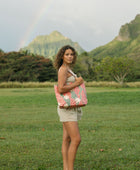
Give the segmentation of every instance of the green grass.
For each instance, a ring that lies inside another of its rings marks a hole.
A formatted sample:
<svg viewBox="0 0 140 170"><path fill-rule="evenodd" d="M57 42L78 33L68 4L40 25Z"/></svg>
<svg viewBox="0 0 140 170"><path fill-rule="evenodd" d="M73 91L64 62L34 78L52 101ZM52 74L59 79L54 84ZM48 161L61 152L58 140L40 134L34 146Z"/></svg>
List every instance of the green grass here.
<svg viewBox="0 0 140 170"><path fill-rule="evenodd" d="M57 113L57 105L54 93L53 88L43 88L19 89L13 88L15 89L0 89L0 170L15 170L19 169L30 170L62 170L61 144L62 140L62 125L59 121ZM136 88L121 88L117 89L113 88L97 88L87 87L88 99L88 105L82 109L84 114L79 124L82 141L78 150L75 162L75 170L119 170L134 170L140 169L140 116L140 89ZM103 152L99 150L103 148Z"/></svg>

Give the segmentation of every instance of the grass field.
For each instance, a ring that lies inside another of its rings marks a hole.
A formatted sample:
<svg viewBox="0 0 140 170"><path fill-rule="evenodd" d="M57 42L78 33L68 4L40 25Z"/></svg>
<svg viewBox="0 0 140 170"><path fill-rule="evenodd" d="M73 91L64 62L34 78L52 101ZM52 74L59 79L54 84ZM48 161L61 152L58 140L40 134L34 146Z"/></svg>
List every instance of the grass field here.
<svg viewBox="0 0 140 170"><path fill-rule="evenodd" d="M57 105L54 93L53 88L23 88L19 89L13 88L15 89L0 89L0 170L16 170L20 169L29 170L62 170L61 144L62 140L62 125L59 121L56 109ZM75 165L75 170L136 170L140 169L140 89L136 88L135 89L129 88L93 88L87 87L88 101L88 105L83 108L84 115L79 123L80 131L82 139L76 158Z"/></svg>

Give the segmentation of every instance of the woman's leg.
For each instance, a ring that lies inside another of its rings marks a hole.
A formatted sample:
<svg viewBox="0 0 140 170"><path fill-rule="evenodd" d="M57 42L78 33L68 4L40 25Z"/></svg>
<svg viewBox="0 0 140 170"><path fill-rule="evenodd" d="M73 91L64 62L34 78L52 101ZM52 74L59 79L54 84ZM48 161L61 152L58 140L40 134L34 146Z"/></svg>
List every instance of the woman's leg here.
<svg viewBox="0 0 140 170"><path fill-rule="evenodd" d="M69 137L68 133L65 128L64 123L63 126L63 136L62 149L63 163L63 170L68 170L68 150L70 143L70 135Z"/></svg>
<svg viewBox="0 0 140 170"><path fill-rule="evenodd" d="M76 122L64 122L63 124L67 132L67 133L70 137L71 141L70 145L68 149L68 170L73 170L74 168L74 162L76 155L77 150L79 145L81 141L80 133L79 130L78 123Z"/></svg>

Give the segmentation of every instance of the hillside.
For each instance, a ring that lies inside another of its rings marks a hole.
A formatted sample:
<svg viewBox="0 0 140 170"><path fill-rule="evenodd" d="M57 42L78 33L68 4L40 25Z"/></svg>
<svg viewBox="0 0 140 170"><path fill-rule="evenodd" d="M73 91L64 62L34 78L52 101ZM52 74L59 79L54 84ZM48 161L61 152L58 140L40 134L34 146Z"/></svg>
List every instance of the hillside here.
<svg viewBox="0 0 140 170"><path fill-rule="evenodd" d="M68 44L74 47L78 53L79 54L83 52L84 52L84 51L77 42L74 42L70 39L64 36L60 33L57 31L55 31L50 34L51 35L46 35L38 36L26 47L22 48L21 51L23 51L27 50L32 53L44 56L45 57L51 57L55 55L61 47Z"/></svg>
<svg viewBox="0 0 140 170"><path fill-rule="evenodd" d="M107 56L111 56L112 57L117 56L115 57L123 56L127 56L135 58L140 57L140 14L138 14L135 18L135 19L131 21L131 22L124 25L120 28L119 35L112 40L112 41L107 44L103 46L101 46L95 49L88 53L89 55L95 58L103 58Z"/></svg>

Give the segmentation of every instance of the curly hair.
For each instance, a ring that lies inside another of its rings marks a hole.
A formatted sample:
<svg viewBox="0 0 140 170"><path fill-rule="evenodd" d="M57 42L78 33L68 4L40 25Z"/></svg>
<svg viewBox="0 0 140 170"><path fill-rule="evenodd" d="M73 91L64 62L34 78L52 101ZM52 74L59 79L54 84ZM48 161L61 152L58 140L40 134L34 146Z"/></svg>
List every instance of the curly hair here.
<svg viewBox="0 0 140 170"><path fill-rule="evenodd" d="M74 58L71 65L75 64L77 56L77 53L74 48L69 45L65 45L67 46L63 46L58 52L55 58L54 63L54 68L55 66L56 70L60 70L59 69L63 63L63 59L62 59L64 55L66 50L71 49L73 53L74 57Z"/></svg>

